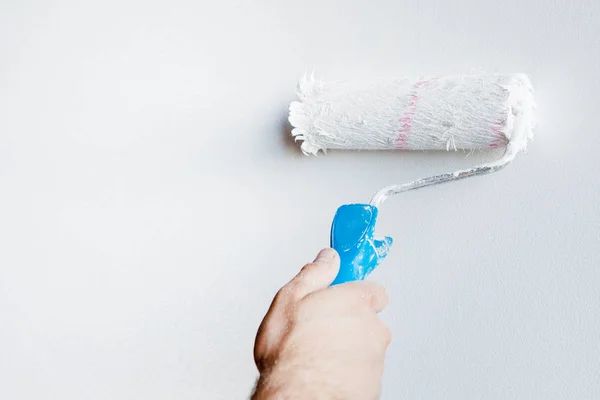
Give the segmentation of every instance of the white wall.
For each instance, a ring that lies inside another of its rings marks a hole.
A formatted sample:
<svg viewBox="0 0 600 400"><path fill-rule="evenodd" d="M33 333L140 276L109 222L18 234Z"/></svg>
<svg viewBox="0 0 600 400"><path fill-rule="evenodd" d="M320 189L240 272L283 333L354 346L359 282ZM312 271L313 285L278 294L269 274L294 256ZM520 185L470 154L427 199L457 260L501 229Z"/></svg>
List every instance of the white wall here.
<svg viewBox="0 0 600 400"><path fill-rule="evenodd" d="M256 377L251 353L255 331L274 292L327 242L334 209L345 202L366 201L379 187L492 159L498 154L334 153L313 158L303 157L285 134L287 104L294 99L295 80L308 68L330 79L449 73L478 69L529 73L537 90L540 125L529 152L499 174L403 195L385 204L378 229L397 240L390 257L370 278L386 285L393 300L383 316L395 335L387 357L383 399L600 399L600 135L598 124L600 97L600 7L596 1L353 1L313 0L295 1L109 0L100 2L24 0L3 0L0 6L0 399L233 399L246 397Z"/></svg>

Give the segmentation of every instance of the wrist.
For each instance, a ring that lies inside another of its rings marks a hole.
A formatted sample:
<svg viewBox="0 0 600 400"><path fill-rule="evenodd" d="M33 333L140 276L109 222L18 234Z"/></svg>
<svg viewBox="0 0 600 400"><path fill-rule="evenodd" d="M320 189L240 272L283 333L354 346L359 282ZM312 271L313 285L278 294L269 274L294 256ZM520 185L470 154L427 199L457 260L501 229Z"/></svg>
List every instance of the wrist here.
<svg viewBox="0 0 600 400"><path fill-rule="evenodd" d="M314 374L306 371L284 371L274 369L261 375L257 383L256 389L251 400L277 400L300 399L330 399L334 397L325 396L326 392L324 382L317 382L309 377Z"/></svg>
<svg viewBox="0 0 600 400"><path fill-rule="evenodd" d="M251 399L252 400L283 400L291 398L289 394L290 387L293 383L280 374L274 371L271 371L261 374L258 380L255 391Z"/></svg>

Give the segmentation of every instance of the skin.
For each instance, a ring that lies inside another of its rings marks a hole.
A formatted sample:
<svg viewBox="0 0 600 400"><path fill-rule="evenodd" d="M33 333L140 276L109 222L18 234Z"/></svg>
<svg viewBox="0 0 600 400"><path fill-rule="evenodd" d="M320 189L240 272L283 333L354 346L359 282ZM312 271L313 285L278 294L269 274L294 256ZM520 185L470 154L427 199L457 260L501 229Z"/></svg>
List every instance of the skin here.
<svg viewBox="0 0 600 400"><path fill-rule="evenodd" d="M339 270L339 255L332 249L323 249L313 263L305 265L297 275L277 293L260 327L255 341L254 356L260 375L252 400L318 399L375 399L379 398L386 350L391 340L391 333L377 315L388 304L388 297L383 287L371 282L355 282L329 287Z"/></svg>

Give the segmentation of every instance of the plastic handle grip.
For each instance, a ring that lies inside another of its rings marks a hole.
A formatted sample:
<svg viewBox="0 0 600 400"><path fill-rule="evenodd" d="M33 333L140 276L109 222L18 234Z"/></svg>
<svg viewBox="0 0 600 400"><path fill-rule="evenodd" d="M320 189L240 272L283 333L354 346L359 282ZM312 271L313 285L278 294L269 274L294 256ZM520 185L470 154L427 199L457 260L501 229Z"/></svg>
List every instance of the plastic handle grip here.
<svg viewBox="0 0 600 400"><path fill-rule="evenodd" d="M339 207L334 217L331 230L331 247L337 251L341 260L339 273L331 285L335 285L358 280L364 280L366 276L372 272L387 255L393 242L392 238L388 237L378 240L373 237L378 214L377 207L366 204L349 204Z"/></svg>

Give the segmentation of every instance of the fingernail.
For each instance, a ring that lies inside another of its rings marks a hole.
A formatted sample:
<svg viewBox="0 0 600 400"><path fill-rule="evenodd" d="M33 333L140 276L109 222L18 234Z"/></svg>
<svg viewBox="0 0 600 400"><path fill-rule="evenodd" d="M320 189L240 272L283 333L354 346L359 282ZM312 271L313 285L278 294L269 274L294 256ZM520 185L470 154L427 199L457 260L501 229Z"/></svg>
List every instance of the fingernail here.
<svg viewBox="0 0 600 400"><path fill-rule="evenodd" d="M314 261L315 262L324 262L331 261L335 259L337 255L336 251L330 248L327 248L320 251Z"/></svg>

